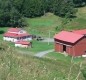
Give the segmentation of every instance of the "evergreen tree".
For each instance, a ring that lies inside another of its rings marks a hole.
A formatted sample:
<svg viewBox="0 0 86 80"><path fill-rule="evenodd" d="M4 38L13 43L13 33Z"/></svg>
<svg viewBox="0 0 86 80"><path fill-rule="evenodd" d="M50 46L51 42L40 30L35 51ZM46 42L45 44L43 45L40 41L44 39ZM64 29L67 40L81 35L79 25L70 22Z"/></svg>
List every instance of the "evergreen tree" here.
<svg viewBox="0 0 86 80"><path fill-rule="evenodd" d="M14 0L4 0L2 1L0 0L0 26L10 26L14 27L18 26L19 22L19 21L22 17L18 10L19 9L16 9L14 2Z"/></svg>
<svg viewBox="0 0 86 80"><path fill-rule="evenodd" d="M24 8L23 12L24 16L29 17L35 17L40 16L44 14L44 3L43 5L44 1L42 0L25 0Z"/></svg>
<svg viewBox="0 0 86 80"><path fill-rule="evenodd" d="M61 17L65 17L67 18L75 16L76 11L78 11L73 7L75 7L74 5L78 6L79 5L85 4L86 2L86 0L0 0L0 26L15 26L13 27L18 26L22 26L23 23L25 26L25 22L24 19L25 21L24 17L29 17L27 18L32 17L36 17L44 15L46 12L50 12L54 13L54 14L59 16ZM23 20L24 22L22 22Z"/></svg>
<svg viewBox="0 0 86 80"><path fill-rule="evenodd" d="M54 13L54 14L58 15L62 17L70 17L75 16L76 11L74 7L73 1L71 0L55 0L54 3L53 7Z"/></svg>
<svg viewBox="0 0 86 80"><path fill-rule="evenodd" d="M86 5L86 0L73 0L73 1L75 5L75 7L80 7Z"/></svg>

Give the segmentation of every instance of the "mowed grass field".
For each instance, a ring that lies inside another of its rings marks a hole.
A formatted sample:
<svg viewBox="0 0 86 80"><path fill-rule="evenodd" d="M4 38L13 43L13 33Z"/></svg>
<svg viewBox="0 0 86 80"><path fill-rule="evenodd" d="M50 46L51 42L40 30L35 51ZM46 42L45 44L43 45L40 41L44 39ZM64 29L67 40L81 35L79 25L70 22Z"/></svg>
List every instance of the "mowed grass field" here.
<svg viewBox="0 0 86 80"><path fill-rule="evenodd" d="M53 49L54 47L53 43L50 43L49 46L47 42L42 42L34 40L32 42L32 48L28 47L30 48L16 48L16 50L26 54L34 55L40 52Z"/></svg>
<svg viewBox="0 0 86 80"><path fill-rule="evenodd" d="M45 57L53 60L59 60L65 62L71 62L72 58L71 56L66 56L63 54L55 52L53 52L46 54ZM73 58L73 62L76 63L81 62L85 59L81 57L77 58Z"/></svg>
<svg viewBox="0 0 86 80"><path fill-rule="evenodd" d="M49 31L51 35L52 38L53 36L56 32L55 30L56 26L60 26L61 24L61 22L60 17L56 16L51 13L46 13L46 16L39 17L35 18L31 18L27 19L27 21L29 25L29 26L25 28L26 30L32 34L44 37L49 37Z"/></svg>

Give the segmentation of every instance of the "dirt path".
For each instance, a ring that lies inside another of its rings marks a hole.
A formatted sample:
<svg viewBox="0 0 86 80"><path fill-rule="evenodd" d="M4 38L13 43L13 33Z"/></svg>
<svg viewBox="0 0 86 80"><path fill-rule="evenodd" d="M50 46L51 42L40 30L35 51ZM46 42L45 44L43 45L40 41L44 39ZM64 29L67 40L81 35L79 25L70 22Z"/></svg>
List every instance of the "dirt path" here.
<svg viewBox="0 0 86 80"><path fill-rule="evenodd" d="M41 58L42 57L47 54L54 51L54 49L49 50L43 51L42 51L35 54L34 54L31 52L18 50L17 51L22 54L30 55Z"/></svg>
<svg viewBox="0 0 86 80"><path fill-rule="evenodd" d="M45 39L41 41L43 42L54 42L54 39L52 38L45 38Z"/></svg>
<svg viewBox="0 0 86 80"><path fill-rule="evenodd" d="M52 50L43 51L36 54L35 56L40 58L47 54L48 53L55 51L53 50L55 49L50 49Z"/></svg>

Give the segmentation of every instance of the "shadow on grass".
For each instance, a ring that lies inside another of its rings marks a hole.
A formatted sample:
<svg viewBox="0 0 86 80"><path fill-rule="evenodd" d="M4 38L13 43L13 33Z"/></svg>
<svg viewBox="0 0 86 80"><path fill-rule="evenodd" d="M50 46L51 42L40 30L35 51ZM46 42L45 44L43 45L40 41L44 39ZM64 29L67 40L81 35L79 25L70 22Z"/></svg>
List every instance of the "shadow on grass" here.
<svg viewBox="0 0 86 80"><path fill-rule="evenodd" d="M1 30L0 33L1 34L3 34L5 32Z"/></svg>

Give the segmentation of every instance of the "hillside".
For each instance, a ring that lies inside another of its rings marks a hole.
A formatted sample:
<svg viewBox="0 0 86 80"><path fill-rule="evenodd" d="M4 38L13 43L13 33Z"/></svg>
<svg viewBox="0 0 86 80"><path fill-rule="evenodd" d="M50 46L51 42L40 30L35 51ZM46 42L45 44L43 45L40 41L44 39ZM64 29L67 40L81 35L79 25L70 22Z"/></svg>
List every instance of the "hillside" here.
<svg viewBox="0 0 86 80"><path fill-rule="evenodd" d="M62 18L52 14L53 13L46 13L46 16L39 17L35 18L30 18L28 19L27 17L27 21L29 25L27 25L29 26L25 28L27 31L33 34L37 35L41 36L40 35L44 37L49 36L49 30L51 34L51 37L57 32L61 31L59 30L62 26L62 21L64 20L65 22L64 18ZM83 29L85 29L86 27L86 7L81 7L83 8L78 8L78 11L76 15L76 18L73 18L72 21L71 21L64 25L64 29L67 30ZM56 27L58 27L57 29L56 31Z"/></svg>
<svg viewBox="0 0 86 80"><path fill-rule="evenodd" d="M69 30L81 29L85 29L86 27L86 7L80 7L82 8L78 8L78 11L76 15L77 17L71 21L71 22L66 25L66 29Z"/></svg>
<svg viewBox="0 0 86 80"><path fill-rule="evenodd" d="M38 58L26 55L19 54L19 53L13 50L16 50L9 47L5 44L4 45L4 51L0 49L3 52L0 52L0 80L67 80L69 70L71 63L70 65L70 61L68 62L66 62L58 60L54 60L43 58L39 59L41 58ZM70 78L70 80L74 80L76 77L78 73L79 69L79 63L78 63L74 65L73 68ZM81 73L78 80L84 80L83 75L82 77L82 73Z"/></svg>

